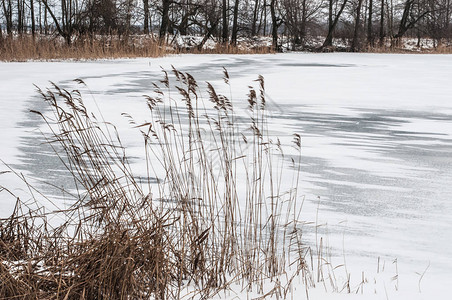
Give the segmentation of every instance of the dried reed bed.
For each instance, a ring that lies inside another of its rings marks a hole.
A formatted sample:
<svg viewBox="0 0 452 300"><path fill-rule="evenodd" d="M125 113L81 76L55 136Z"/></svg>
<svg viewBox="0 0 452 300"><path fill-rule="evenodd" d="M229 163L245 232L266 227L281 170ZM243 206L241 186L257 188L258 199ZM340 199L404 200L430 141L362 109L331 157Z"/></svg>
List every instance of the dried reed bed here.
<svg viewBox="0 0 452 300"><path fill-rule="evenodd" d="M62 38L43 35L37 35L35 38L30 35L22 35L15 37L7 37L0 40L0 60L7 61L48 60L79 59L100 59L105 58L109 59L118 58L149 57L158 57L177 52L174 49L158 42L153 36L129 36L107 35L85 36L78 37L69 46Z"/></svg>
<svg viewBox="0 0 452 300"><path fill-rule="evenodd" d="M51 212L35 203L17 201L15 210L9 218L0 220L0 297L14 299L177 299L184 297L206 299L236 283L245 291L256 291L265 296L286 297L294 277L308 272L305 263L306 250L301 241L300 205L297 192L301 146L300 136L294 134L292 159L286 159L280 140L269 138L264 83L262 76L257 81L258 88L249 87L247 114L236 116L231 100L207 83L208 101L203 100L196 80L189 74L173 69L170 74L164 71L164 78L146 98L150 121L138 124L128 115L130 123L142 133L146 155L147 176L143 182L133 174L124 148L114 127L96 118L85 106L79 90L67 91L55 85L46 91L38 90L54 114L41 115L52 132L49 142L73 176L77 193L70 206ZM292 181L289 189L283 190L284 181ZM229 76L225 69L224 82L229 85ZM289 177L283 173L292 172Z"/></svg>
<svg viewBox="0 0 452 300"><path fill-rule="evenodd" d="M171 54L185 53L208 54L254 54L273 53L272 47L261 46L255 47L239 45L235 46L228 44L227 45L217 44L212 48L204 48L192 47L184 49L158 40L158 38L151 35L131 35L127 36L109 35L81 36L77 38L69 45L61 38L37 34L35 38L30 35L20 35L22 36L0 38L0 61L7 61L48 60L58 60L73 59L77 60L86 59L106 59L125 58L148 57L159 57Z"/></svg>

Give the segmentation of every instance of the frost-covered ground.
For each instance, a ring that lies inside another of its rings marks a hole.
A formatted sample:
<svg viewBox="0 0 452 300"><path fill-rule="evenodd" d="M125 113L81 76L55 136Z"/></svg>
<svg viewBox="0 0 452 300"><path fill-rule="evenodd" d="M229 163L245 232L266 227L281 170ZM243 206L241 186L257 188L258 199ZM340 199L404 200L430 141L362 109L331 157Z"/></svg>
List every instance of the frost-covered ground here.
<svg viewBox="0 0 452 300"><path fill-rule="evenodd" d="M45 128L38 117L29 113L29 109L46 110L32 84L46 88L49 80L69 89L76 86L72 79L81 78L90 86L84 97L93 110L92 98L96 100L105 119L117 124L124 144L138 167L141 154L141 138L120 113L127 112L138 120L146 120L147 112L142 95L152 92L152 83L162 78L160 66L169 70L171 65L190 73L200 82L208 81L229 95L229 89L222 84L222 66L227 68L231 78L232 96L236 109L244 111L249 84L260 74L265 76L267 96L272 117L271 132L283 140L289 140L294 132L301 133L303 148L301 188L305 199L302 219L310 223L305 226L305 241L316 248L315 227L319 224L317 238L327 242L338 286L341 291L346 273L350 274L352 294L326 292L322 284L309 291L310 299L448 299L452 277L452 87L452 56L444 55L326 54L294 54L229 56L223 55L188 55L164 58L89 62L50 62L0 63L0 159L13 166L35 181L41 179L62 187L68 183L67 176L48 147L44 146L38 128ZM2 174L1 183L20 195L28 193L12 174ZM301 283L294 286L293 299L307 297ZM12 204L0 199L0 214L5 217ZM247 298L246 293L230 293L228 297ZM361 295L360 283L364 277L367 281ZM2 164L0 171L7 170ZM54 195L63 199L65 195Z"/></svg>

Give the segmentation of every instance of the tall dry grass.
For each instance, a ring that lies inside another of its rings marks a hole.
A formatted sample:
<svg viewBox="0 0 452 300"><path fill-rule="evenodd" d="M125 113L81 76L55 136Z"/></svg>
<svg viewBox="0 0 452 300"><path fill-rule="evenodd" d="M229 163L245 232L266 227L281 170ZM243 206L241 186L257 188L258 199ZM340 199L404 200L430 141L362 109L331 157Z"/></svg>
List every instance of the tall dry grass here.
<svg viewBox="0 0 452 300"><path fill-rule="evenodd" d="M56 36L36 35L36 37L24 34L19 36L0 38L0 61L18 61L35 60L96 59L131 58L142 57L159 57L171 54L185 53L206 54L254 54L273 53L271 47L260 46L254 47L239 45L234 46L229 44L226 45L218 44L213 48L203 48L193 47L184 49L158 40L158 38L152 35L131 35L127 36L109 35L82 36L78 37L69 45L60 37Z"/></svg>
<svg viewBox="0 0 452 300"><path fill-rule="evenodd" d="M69 45L60 37L41 35L34 37L30 35L23 35L15 37L6 37L0 40L0 60L7 61L48 60L77 59L102 59L144 57L160 57L177 51L164 44L159 43L153 36L145 35L121 37L117 35L80 36Z"/></svg>
<svg viewBox="0 0 452 300"><path fill-rule="evenodd" d="M17 199L16 208L10 217L0 220L0 298L27 299L178 299L183 296L206 299L236 283L245 291L256 291L265 296L276 295L285 299L295 276L308 272L305 263L306 250L301 239L300 205L297 201L301 145L300 136L294 135L293 145L294 153L287 157L279 140L269 137L264 82L261 76L256 82L257 88L250 87L246 114L237 114L229 97L218 93L211 84L207 84L208 100L204 101L196 80L189 74L174 69L168 74L165 70L163 79L145 99L149 109L149 121L137 124L129 115L130 123L140 131L144 142L147 175L144 181L133 173L126 152L114 127L96 117L88 111L78 90L68 91L53 85L48 91L39 90L53 115L41 115L53 134L47 138L74 179L76 194L71 205L49 213L44 207ZM225 69L223 81L229 85L229 76ZM292 181L288 189L284 189L286 181Z"/></svg>

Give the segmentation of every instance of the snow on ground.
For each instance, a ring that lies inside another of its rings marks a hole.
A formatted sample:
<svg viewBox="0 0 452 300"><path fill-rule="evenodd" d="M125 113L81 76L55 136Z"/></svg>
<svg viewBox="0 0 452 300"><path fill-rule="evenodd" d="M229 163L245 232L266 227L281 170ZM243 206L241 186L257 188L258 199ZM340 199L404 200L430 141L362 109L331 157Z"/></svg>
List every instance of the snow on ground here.
<svg viewBox="0 0 452 300"><path fill-rule="evenodd" d="M321 285L309 290L309 299L448 299L448 283L452 282L452 203L450 199L452 174L452 85L452 55L347 54L343 53L323 54L292 53L272 55L188 55L151 59L116 60L81 62L48 62L0 63L0 158L34 180L41 178L56 181L60 186L65 184L63 173L54 155L42 145L39 130L46 130L39 118L29 113L29 109L46 110L32 84L45 88L50 80L70 90L78 86L71 79L82 78L87 84L90 91L84 90L85 100L90 108L96 110L95 100L105 118L118 126L123 142L137 163L141 154L141 137L120 114L125 111L138 120L145 120L148 115L142 95L151 93L152 83L162 79L161 66L170 71L171 65L194 76L200 84L208 81L228 95L231 91L222 84L222 67L227 67L231 78L232 98L239 114L245 111L248 88L260 73L264 76L269 107L272 117L270 130L288 144L294 131L302 135L302 194L305 198L302 218L308 223L305 227L306 242L316 248L315 224L319 225L317 238L327 242L332 264L338 267L335 271L339 291L350 273L352 294L326 292ZM20 195L28 193L12 174L1 174L1 183ZM300 282L290 295L294 299L307 296ZM3 217L10 211L12 203L0 200L0 212ZM251 297L238 289L239 293L221 296L233 299ZM361 295L360 285L363 276L366 282ZM0 171L8 169L2 165Z"/></svg>
<svg viewBox="0 0 452 300"><path fill-rule="evenodd" d="M415 53L419 53L431 51L445 50L452 45L446 39L439 43L432 39L426 38L416 39L418 38L403 37L399 46L394 50L406 51ZM294 45L292 39L287 36L279 36L279 44L283 52L290 52L294 50L318 49L321 48L325 40L325 36L310 36L306 38L303 45ZM249 51L261 48L270 48L272 45L272 36L257 36L255 37L238 37L237 45L240 50ZM195 48L202 43L204 36L192 35L180 35L178 34L167 39L174 49L191 49ZM350 49L352 40L343 38L333 38L333 46L337 49ZM211 37L203 44L203 49L208 50L215 49L222 44L217 38ZM391 49L391 40L386 38L384 46Z"/></svg>

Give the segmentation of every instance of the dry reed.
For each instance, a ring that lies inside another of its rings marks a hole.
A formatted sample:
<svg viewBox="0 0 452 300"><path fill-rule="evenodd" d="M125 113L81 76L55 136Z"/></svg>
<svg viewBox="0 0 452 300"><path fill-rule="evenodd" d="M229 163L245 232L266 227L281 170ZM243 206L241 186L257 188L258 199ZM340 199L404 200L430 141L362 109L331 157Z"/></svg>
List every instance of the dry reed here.
<svg viewBox="0 0 452 300"><path fill-rule="evenodd" d="M148 57L159 57L171 54L183 53L210 54L253 54L272 53L271 47L266 47L262 46L256 47L237 45L237 46L217 44L213 49L205 48L199 49L195 47L185 49L169 44L163 43L152 35L131 35L127 36L109 35L81 36L77 38L69 45L61 38L57 36L56 37L36 34L35 38L30 35L23 35L15 37L8 37L0 38L0 61L54 60L58 60L73 59L77 60L84 59L104 59L125 58Z"/></svg>
<svg viewBox="0 0 452 300"><path fill-rule="evenodd" d="M176 53L173 49L159 43L156 39L151 36L125 36L109 35L83 36L76 39L69 46L62 38L42 35L38 35L35 37L28 35L23 35L16 37L7 37L0 40L0 60L7 61L48 60L79 59L123 58L142 57L156 57L163 56L170 53Z"/></svg>
<svg viewBox="0 0 452 300"><path fill-rule="evenodd" d="M151 121L140 124L130 121L142 134L146 153L147 181L144 187L132 171L125 150L114 128L96 119L86 108L79 90L68 91L55 86L40 93L53 112L52 116L40 114L53 133L47 138L73 177L78 194L71 205L50 213L43 208L31 209L30 205L18 199L11 217L0 220L0 297L12 299L178 299L190 291L189 297L206 299L238 282L244 289L257 291L266 296L277 295L285 298L295 276L308 273L305 263L306 250L301 242L300 215L297 190L300 168L301 138L295 134L293 146L297 153L289 162L278 139L272 140L268 135L264 80L259 76L257 89L250 87L248 98L248 112L243 116L236 115L231 100L217 92L211 84L206 85L210 101L204 102L196 80L189 74L173 69L169 75L165 70L161 86L155 84L153 94L146 97ZM282 190L286 170L292 170L292 184L288 190ZM229 85L229 75L225 69L223 80ZM173 88L178 91L179 99L171 97ZM56 224L48 219L56 216L62 221Z"/></svg>

